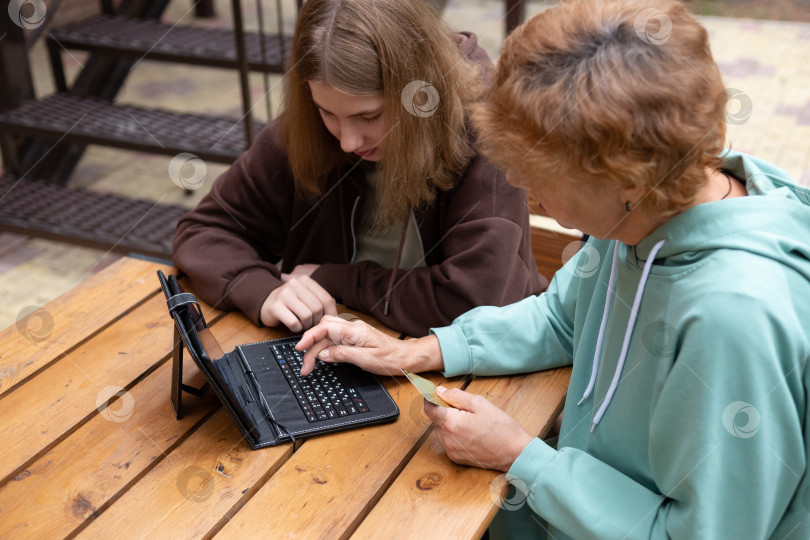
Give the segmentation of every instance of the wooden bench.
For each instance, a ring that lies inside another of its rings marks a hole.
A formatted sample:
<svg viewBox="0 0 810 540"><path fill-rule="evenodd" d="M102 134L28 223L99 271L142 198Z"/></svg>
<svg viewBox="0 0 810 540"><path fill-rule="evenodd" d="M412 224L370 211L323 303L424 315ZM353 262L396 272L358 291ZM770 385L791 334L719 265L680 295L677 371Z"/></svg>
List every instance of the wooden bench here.
<svg viewBox="0 0 810 540"><path fill-rule="evenodd" d="M569 258L575 254L582 245L582 235L578 231L562 228L546 216L532 215L530 219L532 249L539 272L550 280Z"/></svg>

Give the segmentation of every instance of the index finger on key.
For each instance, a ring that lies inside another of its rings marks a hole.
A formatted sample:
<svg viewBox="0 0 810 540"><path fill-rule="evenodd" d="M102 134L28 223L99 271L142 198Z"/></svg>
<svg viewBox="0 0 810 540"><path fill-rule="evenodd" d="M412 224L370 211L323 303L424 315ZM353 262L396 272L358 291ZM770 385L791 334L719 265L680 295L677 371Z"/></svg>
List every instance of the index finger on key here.
<svg viewBox="0 0 810 540"><path fill-rule="evenodd" d="M322 340L313 344L307 351L304 357L300 374L305 376L312 372L317 358L321 351L329 346L334 345L328 340Z"/></svg>
<svg viewBox="0 0 810 540"><path fill-rule="evenodd" d="M317 357L323 349L342 342L342 333L348 323L342 319L332 316L324 316L318 325L305 332L301 339L294 347L298 350L306 350L301 373L306 376L313 368Z"/></svg>

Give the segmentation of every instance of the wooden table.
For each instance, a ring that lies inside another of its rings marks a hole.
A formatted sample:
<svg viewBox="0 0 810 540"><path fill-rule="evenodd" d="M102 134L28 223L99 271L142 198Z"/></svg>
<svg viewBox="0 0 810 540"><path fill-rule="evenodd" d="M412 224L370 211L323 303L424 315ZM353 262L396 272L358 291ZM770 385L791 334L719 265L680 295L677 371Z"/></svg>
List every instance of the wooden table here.
<svg viewBox="0 0 810 540"><path fill-rule="evenodd" d="M204 398L184 397L188 409L182 421L175 420L170 403L172 325L155 271L174 272L169 266L125 257L0 335L0 538L114 537L187 538L295 537L299 538L480 537L495 513L503 477L498 472L455 465L446 457L422 411L422 399L404 378L382 378L402 412L394 423L315 438L300 443L253 451L243 442L235 425L210 392ZM444 382L483 395L516 416L528 431L545 435L561 408L570 372L565 369L518 377L454 379ZM203 306L205 317L225 351L238 344L279 337L284 331L256 327L241 315ZM190 358L185 363L186 380L200 377ZM432 374L433 381L445 381L439 374Z"/></svg>

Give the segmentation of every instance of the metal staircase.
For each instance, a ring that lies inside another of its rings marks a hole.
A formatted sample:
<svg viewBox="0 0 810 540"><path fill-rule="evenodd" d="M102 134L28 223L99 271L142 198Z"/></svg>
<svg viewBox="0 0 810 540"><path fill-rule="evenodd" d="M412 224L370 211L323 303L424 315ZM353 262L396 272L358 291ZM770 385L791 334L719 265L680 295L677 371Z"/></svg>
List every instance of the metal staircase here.
<svg viewBox="0 0 810 540"><path fill-rule="evenodd" d="M45 193L42 180L63 187L59 192L48 191L48 196L78 204L66 184L87 145L92 144L166 155L188 153L209 161L230 163L248 148L262 126L252 118L248 78L248 72L282 73L291 42L281 23L281 0L275 0L280 24L274 34L244 31L241 0L232 0L234 29L210 29L159 22L169 0L123 0L115 10L111 1L101 0L99 14L49 30L46 37L57 93L36 100L27 59L27 47L24 30L0 17L0 50L2 86L0 90L0 145L8 178L0 182L0 228L108 248L125 249L171 258L171 236L182 209L176 206L142 205L146 202L117 197L115 214L131 221L128 225L117 220L115 228L100 227L97 219L79 219L78 213L55 213L32 203ZM143 59L227 69L238 72L242 93L242 119L119 104L113 101L131 70ZM62 50L89 51L89 59L71 87L66 82L62 60ZM108 194L81 191L81 212L87 216L105 215L111 201ZM115 234L136 229L146 210L160 232L153 231L130 243ZM68 226L54 222L53 214L70 220ZM127 200L137 212L126 212Z"/></svg>
<svg viewBox="0 0 810 540"><path fill-rule="evenodd" d="M10 17L0 16L0 144L6 176L0 183L0 228L110 249L124 249L171 258L170 243L176 221L183 212L181 207L159 205L118 197L113 205L109 195L84 190L75 199L67 182L88 144L101 145L164 155L190 154L208 161L230 163L249 147L261 127L253 118L248 81L248 72L282 73L291 45L291 36L284 34L281 0L274 0L278 25L274 32L266 34L260 21L259 32L244 31L241 0L231 0L233 29L213 29L167 24L159 21L170 0L100 0L98 14L43 32L48 23L33 31L26 31ZM243 117L235 118L140 107L115 103L116 96L130 72L144 59L219 68L239 72ZM57 93L36 100L27 54L32 42L44 32ZM87 51L90 56L71 86L66 81L62 57L67 50ZM523 0L505 0L507 33L524 18ZM213 0L193 0L198 15L213 15ZM81 209L79 213L59 211L60 201ZM115 217L115 226L105 227L97 216ZM140 234L146 218L156 224L148 233ZM42 0L8 0L19 4L44 5ZM51 206L35 204L42 196L51 202ZM440 11L447 0L431 0ZM50 14L58 7L60 0L51 0ZM262 0L255 0L262 21ZM303 0L295 0L296 9L300 10ZM110 206L118 209L110 215ZM51 189L42 180L55 186Z"/></svg>

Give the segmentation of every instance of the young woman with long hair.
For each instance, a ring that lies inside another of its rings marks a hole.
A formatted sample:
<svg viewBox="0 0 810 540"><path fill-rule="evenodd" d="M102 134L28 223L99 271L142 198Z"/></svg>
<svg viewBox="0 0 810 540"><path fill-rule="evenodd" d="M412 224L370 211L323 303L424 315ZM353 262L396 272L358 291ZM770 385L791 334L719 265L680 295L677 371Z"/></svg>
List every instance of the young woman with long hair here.
<svg viewBox="0 0 810 540"><path fill-rule="evenodd" d="M224 309L239 309L258 325L284 325L297 332L316 324L324 314L335 314L336 302L372 314L387 325L412 335L424 335L431 326L447 324L464 311L479 305L504 305L541 291L547 282L539 275L531 252L525 191L508 185L503 174L476 150L475 134L468 121L469 108L485 94L494 68L473 34L451 34L425 0L308 0L299 14L285 80L283 112L263 130L252 147L217 180L201 204L179 222L174 242L175 264L190 277L192 287L203 299Z"/></svg>

